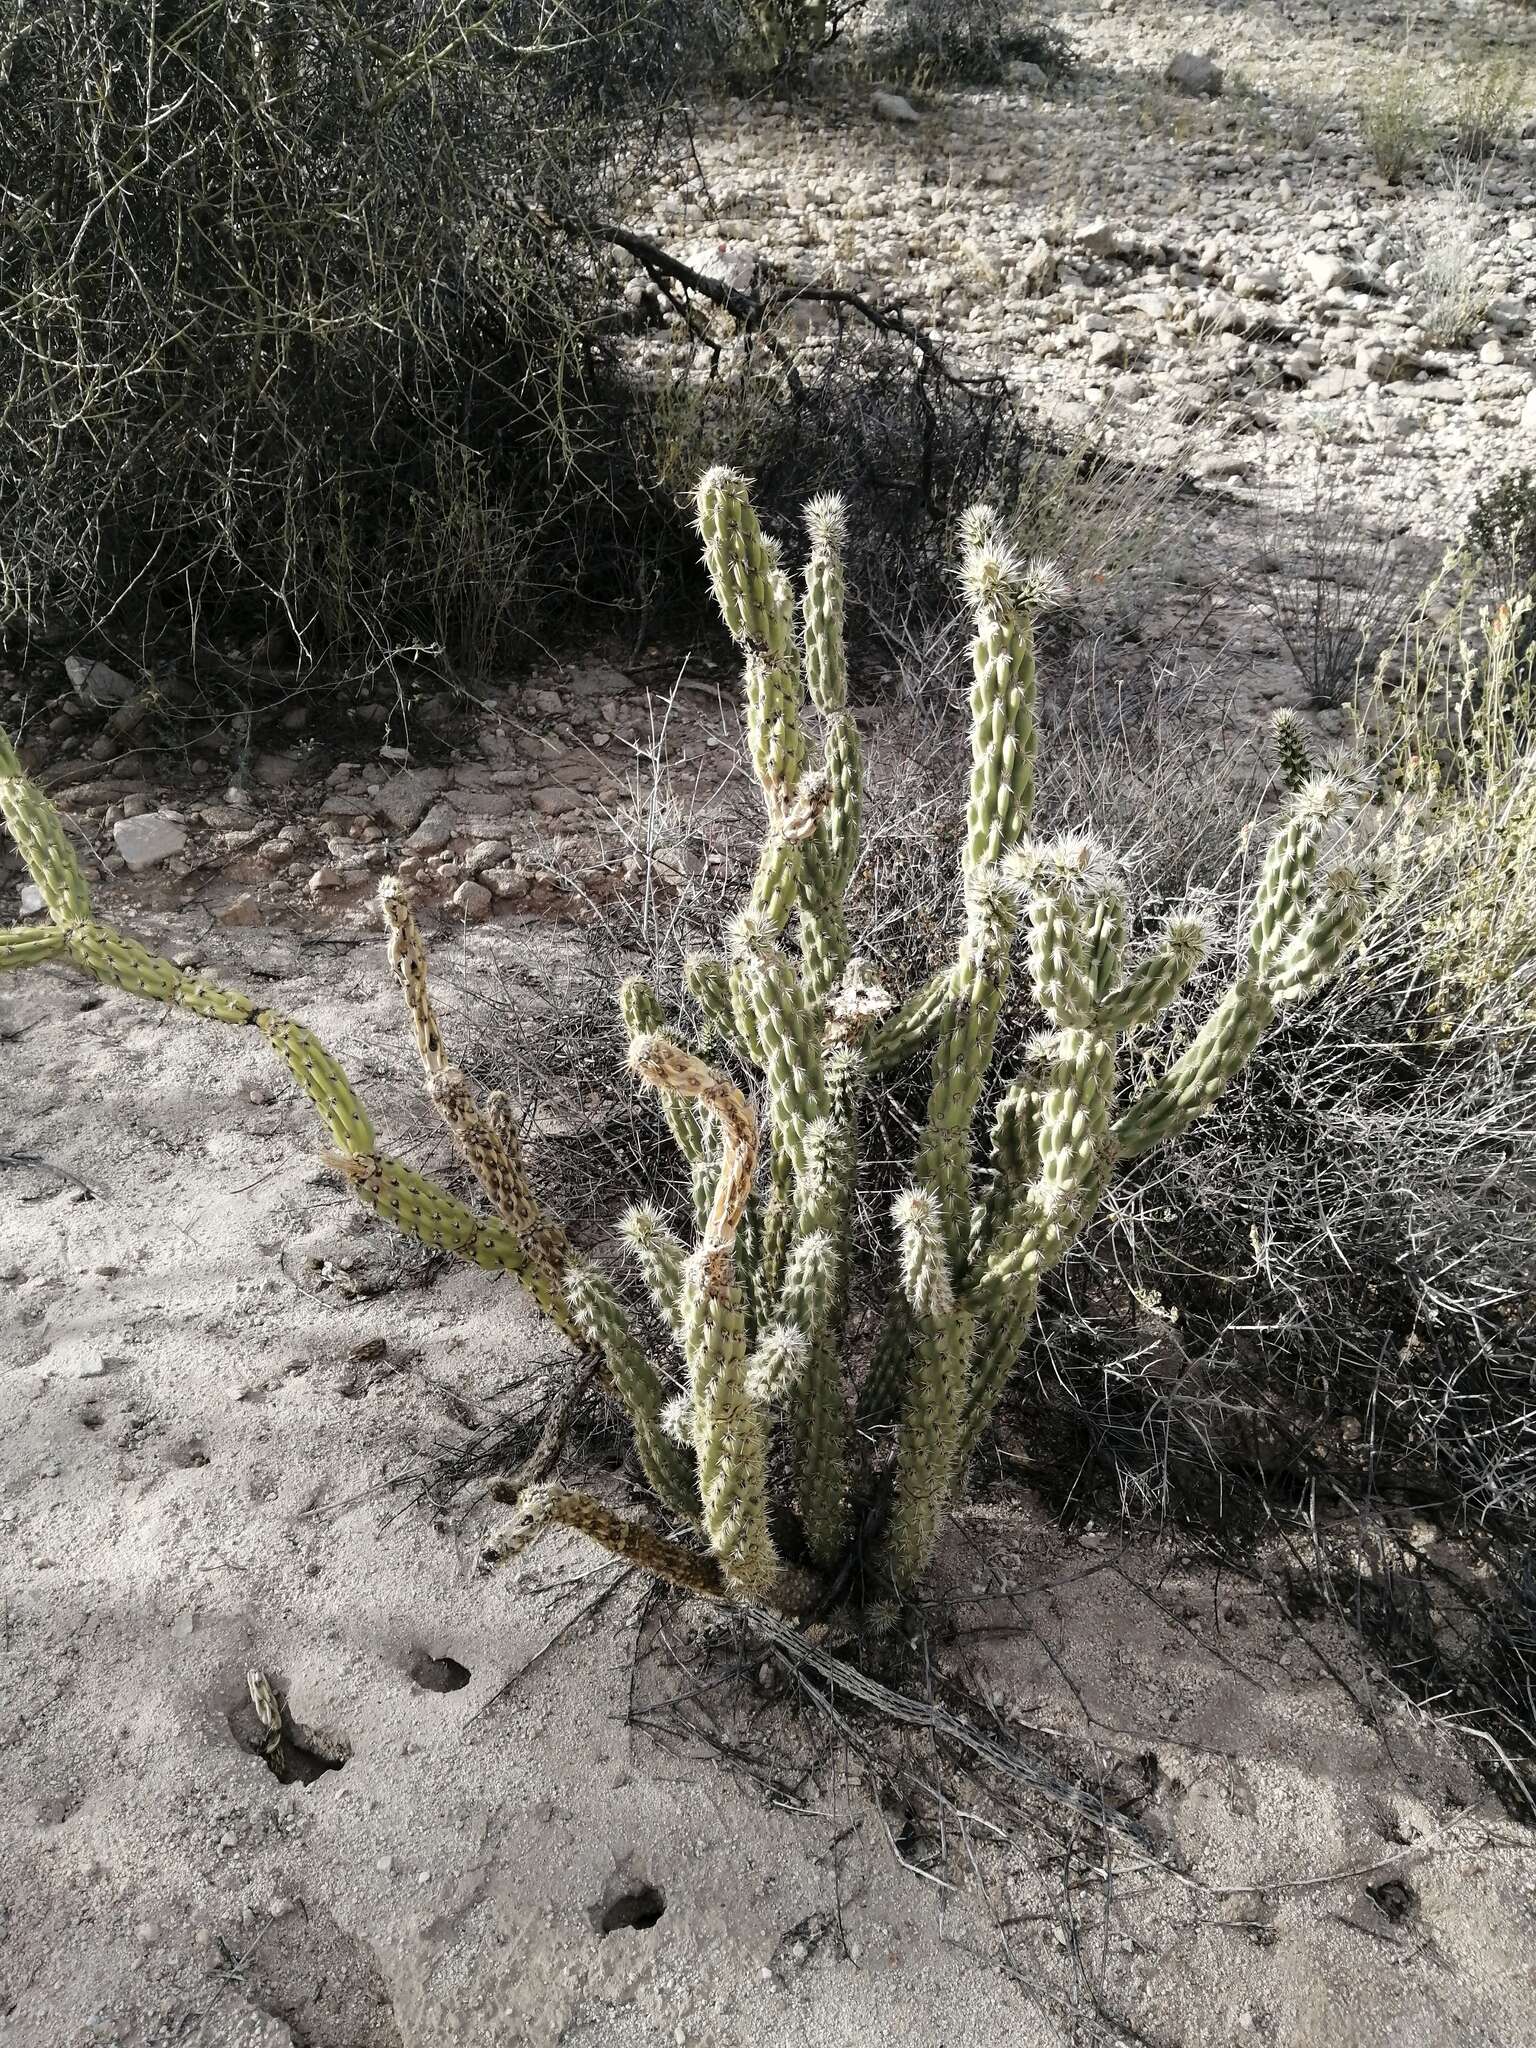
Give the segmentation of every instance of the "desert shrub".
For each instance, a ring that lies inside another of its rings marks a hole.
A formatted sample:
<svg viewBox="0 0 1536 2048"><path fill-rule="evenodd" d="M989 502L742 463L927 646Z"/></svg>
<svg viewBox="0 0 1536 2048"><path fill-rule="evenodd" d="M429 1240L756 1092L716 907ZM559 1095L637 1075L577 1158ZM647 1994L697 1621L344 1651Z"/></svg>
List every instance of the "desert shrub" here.
<svg viewBox="0 0 1536 2048"><path fill-rule="evenodd" d="M1392 184L1399 184L1423 162L1429 145L1429 126L1421 74L1417 66L1404 58L1378 77L1359 110L1363 143L1377 170Z"/></svg>
<svg viewBox="0 0 1536 2048"><path fill-rule="evenodd" d="M1254 578L1254 598L1292 655L1316 708L1336 708L1352 700L1361 675L1368 679L1383 649L1391 643L1415 601L1417 572L1394 534L1380 530L1348 482L1326 465L1317 466L1298 510L1273 515L1262 537Z"/></svg>
<svg viewBox="0 0 1536 2048"><path fill-rule="evenodd" d="M1491 573L1506 596L1512 599L1536 588L1536 468L1526 466L1510 469L1476 496L1465 535L1469 552Z"/></svg>
<svg viewBox="0 0 1536 2048"><path fill-rule="evenodd" d="M709 0L599 0L579 16L530 0L490 10L453 0L431 4L132 5L102 0L45 9L13 0L0 11L0 156L9 222L0 330L0 610L19 628L42 621L139 658L194 643L211 660L232 637L276 630L299 664L365 667L404 647L472 661L501 652L510 630L580 587L623 591L634 521L651 515L644 481L621 466L627 395L615 368L616 279L589 236L622 192L643 141L655 143L683 67L715 31Z"/></svg>
<svg viewBox="0 0 1536 2048"><path fill-rule="evenodd" d="M1052 80L1067 76L1077 59L1067 32L1014 0L891 0L873 43L882 64L896 75L919 82L985 84L1004 79L1012 63L1034 63Z"/></svg>
<svg viewBox="0 0 1536 2048"><path fill-rule="evenodd" d="M1467 342L1484 317L1493 295L1485 283L1487 218L1481 185L1459 173L1419 205L1407 230L1410 291L1425 338L1435 346L1460 347Z"/></svg>
<svg viewBox="0 0 1536 2048"><path fill-rule="evenodd" d="M1060 1265L1103 1201L1116 1170L1180 1135L1221 1096L1277 1016L1326 981L1356 942L1364 907L1360 876L1337 852L1341 789L1312 780L1271 835L1227 955L1231 976L1199 1011L1182 998L1208 940L1203 919L1179 905L1154 904L1151 930L1133 933L1124 872L1104 847L1082 836L1031 838L1036 755L1035 617L1057 594L1055 572L1019 560L987 507L966 518L964 583L974 624L969 793L957 861L964 919L953 956L929 981L892 995L854 945L846 914L858 858L864 782L861 741L846 695L841 503L813 501L801 606L736 474L715 469L702 482L696 504L714 595L744 659L747 752L767 817L746 902L729 925L726 952L686 960L690 1046L670 1030L656 989L636 976L618 992L633 1076L657 1093L691 1186L679 1214L640 1205L622 1228L668 1345L649 1348L604 1270L574 1255L567 1230L534 1192L510 1102L478 1098L445 1052L428 989L424 949L403 889L383 891L390 952L437 1107L492 1207L479 1213L381 1149L369 1115L336 1063L301 1026L167 962L99 923L62 823L7 741L0 748L0 806L41 892L49 918L0 938L0 968L58 962L137 995L261 1034L314 1104L336 1147L327 1160L368 1208L419 1240L516 1278L556 1330L603 1358L654 1502L692 1535L679 1542L540 1471L509 1485L518 1513L484 1551L488 1567L515 1555L549 1523L561 1523L691 1591L805 1612L853 1593L906 1594L928 1567L953 1493L990 1423L1032 1324L1042 1281ZM926 1098L905 1185L860 1258L860 1128L889 1076L912 1064ZM1000 1035L1017 943L1044 1031L1022 1045ZM878 1317L866 1318L848 1278L859 1263L883 1276ZM979 1120L996 1055L998 1091L985 1136Z"/></svg>
<svg viewBox="0 0 1536 2048"><path fill-rule="evenodd" d="M1487 158L1518 135L1521 114L1531 101L1531 73L1528 61L1512 54L1458 65L1452 81L1449 118L1451 146L1458 155L1476 160Z"/></svg>
<svg viewBox="0 0 1536 2048"><path fill-rule="evenodd" d="M1408 621L1390 676L1378 688L1372 719L1383 747L1381 774L1398 812L1391 847L1394 890L1403 897L1432 993L1432 1008L1449 1032L1471 1028L1496 1037L1522 1039L1536 1016L1536 652L1532 632L1533 595L1527 591L1493 608L1474 609L1475 582L1467 575L1434 587Z"/></svg>

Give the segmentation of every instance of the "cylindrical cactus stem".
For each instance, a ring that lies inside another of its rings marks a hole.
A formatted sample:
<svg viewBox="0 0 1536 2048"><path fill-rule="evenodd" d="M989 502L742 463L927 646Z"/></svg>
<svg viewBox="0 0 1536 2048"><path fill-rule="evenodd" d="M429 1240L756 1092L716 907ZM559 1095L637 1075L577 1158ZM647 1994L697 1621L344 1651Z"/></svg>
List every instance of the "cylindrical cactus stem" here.
<svg viewBox="0 0 1536 2048"><path fill-rule="evenodd" d="M1272 728L1281 783L1287 792L1295 796L1313 779L1314 769L1300 721L1294 711L1283 709L1274 714Z"/></svg>
<svg viewBox="0 0 1536 2048"><path fill-rule="evenodd" d="M957 1476L963 1473L1016 1365L1035 1313L1039 1283L1031 1276L1009 1298L1006 1304L978 1330L975 1360L957 1436L955 1470Z"/></svg>
<svg viewBox="0 0 1536 2048"><path fill-rule="evenodd" d="M693 1435L705 1534L730 1583L749 1595L766 1596L781 1569L768 1520L767 1428L763 1413L748 1392L743 1302L729 1251L699 1251L686 1264L683 1295Z"/></svg>
<svg viewBox="0 0 1536 2048"><path fill-rule="evenodd" d="M1088 1182L1106 1148L1115 1087L1115 1053L1113 1039L1096 1032L1071 1029L1059 1033L1057 1056L1042 1106L1039 1126L1040 1186L1046 1198L1075 1199L1078 1190Z"/></svg>
<svg viewBox="0 0 1536 2048"><path fill-rule="evenodd" d="M841 712L846 704L846 663L844 641L844 583L842 562L847 530L847 513L843 500L832 493L815 498L805 507L805 520L812 547L805 571L803 604L804 674L811 703L826 717Z"/></svg>
<svg viewBox="0 0 1536 2048"><path fill-rule="evenodd" d="M830 885L839 897L845 894L857 863L862 820L864 777L861 741L852 714L842 711L828 721L823 740L825 770L829 792L820 827L824 837Z"/></svg>
<svg viewBox="0 0 1536 2048"><path fill-rule="evenodd" d="M770 826L761 847L749 899L750 912L775 934L781 933L799 904L805 844Z"/></svg>
<svg viewBox="0 0 1536 2048"><path fill-rule="evenodd" d="M1096 1011L1119 983L1127 933L1127 915L1124 894L1117 885L1101 890L1092 903L1086 925L1085 938Z"/></svg>
<svg viewBox="0 0 1536 2048"><path fill-rule="evenodd" d="M1038 1177L1040 1160L1039 1127L1044 1104L1044 1075L1028 1072L1015 1078L999 1101L994 1114L989 1155L991 1168L983 1199L974 1212L969 1264L974 1267L987 1251L1000 1228L1015 1207L1026 1187Z"/></svg>
<svg viewBox="0 0 1536 2048"><path fill-rule="evenodd" d="M54 925L16 927L0 930L0 972L49 963L65 955L67 943L65 931Z"/></svg>
<svg viewBox="0 0 1536 2048"><path fill-rule="evenodd" d="M480 1571L488 1572L515 1559L554 1523L572 1529L626 1562L647 1571L682 1590L714 1599L727 1598L727 1588L719 1563L664 1538L645 1524L622 1516L592 1496L549 1484L526 1488L519 1497L513 1521L487 1541L480 1553Z"/></svg>
<svg viewBox="0 0 1536 2048"><path fill-rule="evenodd" d="M817 839L802 848L802 893L800 923L800 943L804 999L811 1012L820 1012L842 979L850 951L850 940L839 891L832 876L826 847Z"/></svg>
<svg viewBox="0 0 1536 2048"><path fill-rule="evenodd" d="M629 1059L632 1072L646 1085L694 1101L714 1119L721 1133L722 1157L712 1205L705 1222L701 1249L710 1252L730 1250L752 1189L758 1154L758 1119L743 1095L724 1075L658 1032L631 1041Z"/></svg>
<svg viewBox="0 0 1536 2048"><path fill-rule="evenodd" d="M708 1036L719 1040L721 1044L745 1057L751 1057L742 1041L733 1006L729 971L725 962L716 955L693 953L684 962L684 982L704 1018ZM660 1030L662 1022L659 1013L656 1022L646 1028Z"/></svg>
<svg viewBox="0 0 1536 2048"><path fill-rule="evenodd" d="M685 1246L650 1204L631 1207L620 1222L620 1234L631 1249L656 1308L680 1347L685 1339L682 1299L683 1271L687 1255Z"/></svg>
<svg viewBox="0 0 1536 2048"><path fill-rule="evenodd" d="M507 1094L496 1090L485 1099L483 1118L500 1149L500 1168L505 1176L506 1207L502 1210L500 1200L481 1177L501 1212L538 1262L546 1268L557 1285L569 1255L569 1242L562 1225L543 1208L535 1196L525 1162L517 1109Z"/></svg>
<svg viewBox="0 0 1536 2048"><path fill-rule="evenodd" d="M1264 980L1250 970L1238 977L1191 1043L1157 1083L1148 1088L1113 1127L1113 1138L1122 1158L1135 1158L1154 1144L1178 1135L1216 1100L1248 1060L1274 1015L1275 1003Z"/></svg>
<svg viewBox="0 0 1536 2048"><path fill-rule="evenodd" d="M684 1159L695 1169L709 1158L710 1152L705 1124L694 1101L686 1096L664 1090L662 1097L662 1108L672 1137ZM665 1014L660 999L648 981L638 975L627 978L621 985L619 999L621 1015L630 1042L665 1031Z"/></svg>
<svg viewBox="0 0 1536 2048"><path fill-rule="evenodd" d="M786 652L793 640L792 604L780 570L777 552L764 538L750 500L748 479L726 467L715 467L703 476L696 492L697 519L715 597L728 630L740 646L777 658Z"/></svg>
<svg viewBox="0 0 1536 2048"><path fill-rule="evenodd" d="M934 1040L943 1022L954 974L952 963L933 975L895 1011L872 1028L863 1046L870 1074L881 1075L914 1056Z"/></svg>
<svg viewBox="0 0 1536 2048"><path fill-rule="evenodd" d="M1358 869L1342 865L1330 872L1319 902L1268 976L1267 987L1277 1006L1301 999L1332 977L1358 941L1369 905L1369 891Z"/></svg>
<svg viewBox="0 0 1536 2048"><path fill-rule="evenodd" d="M968 1254L971 1222L971 1124L982 1092L1008 981L1010 945L1017 915L1011 897L989 875L974 879L968 887L967 928L955 969L943 1023L933 1055L933 1077L924 1136L915 1167L916 1178L939 1199L952 1263L958 1266Z"/></svg>
<svg viewBox="0 0 1536 2048"><path fill-rule="evenodd" d="M954 1312L955 1300L939 1202L929 1191L916 1187L897 1199L891 1215L898 1230L903 1289L918 1321L942 1322Z"/></svg>
<svg viewBox="0 0 1536 2048"><path fill-rule="evenodd" d="M914 1318L904 1293L898 1285L889 1294L885 1315L856 1401L856 1420L862 1429L887 1423L899 1414L906 1394L916 1336Z"/></svg>
<svg viewBox="0 0 1536 2048"><path fill-rule="evenodd" d="M757 1285L760 1298L765 1305L776 1300L781 1287L795 1223L794 1169L788 1150L776 1141L770 1147L769 1186L762 1208Z"/></svg>
<svg viewBox="0 0 1536 2048"><path fill-rule="evenodd" d="M1044 593L1000 535L996 521L979 507L968 523L962 578L974 614L976 630L972 648L971 738L972 764L964 863L968 876L991 868L1027 830L1033 803L1036 736L1036 690L1032 604Z"/></svg>
<svg viewBox="0 0 1536 2048"><path fill-rule="evenodd" d="M803 1332L795 1326L781 1323L769 1325L759 1338L748 1360L746 1387L750 1398L762 1407L775 1406L801 1383L807 1371L810 1349Z"/></svg>
<svg viewBox="0 0 1536 2048"><path fill-rule="evenodd" d="M90 915L90 899L87 884L56 807L23 772L19 758L6 740L0 762L0 811L23 860L43 898L48 915L56 925L66 927L86 921Z"/></svg>
<svg viewBox="0 0 1536 2048"><path fill-rule="evenodd" d="M1205 925L1196 917L1178 916L1168 919L1160 946L1129 973L1119 988L1099 1006L1100 1023L1105 1030L1132 1031L1153 1022L1173 1002L1203 958L1207 941Z"/></svg>
<svg viewBox="0 0 1536 2048"><path fill-rule="evenodd" d="M378 900L390 934L386 955L402 991L421 1061L429 1079L442 1072L447 1062L443 1040L430 995L425 948L404 886L396 877L387 877L380 886Z"/></svg>
<svg viewBox="0 0 1536 2048"><path fill-rule="evenodd" d="M1345 796L1339 784L1328 778L1313 778L1293 801L1290 815L1271 840L1265 855L1249 935L1249 956L1252 967L1262 975L1274 967L1300 929L1313 897L1316 867L1328 822L1338 813Z"/></svg>
<svg viewBox="0 0 1536 2048"><path fill-rule="evenodd" d="M788 810L797 789L806 758L806 740L799 718L800 678L790 656L771 658L752 650L747 653L744 670L747 739L754 770L768 805L770 818L778 819Z"/></svg>
<svg viewBox="0 0 1536 2048"><path fill-rule="evenodd" d="M614 1389L633 1426L637 1456L652 1490L670 1511L697 1522L701 1507L690 1454L668 1435L662 1420L666 1397L663 1383L635 1336L623 1308L606 1278L594 1268L574 1263L567 1270L566 1293L582 1339L596 1347L607 1366Z"/></svg>
<svg viewBox="0 0 1536 2048"><path fill-rule="evenodd" d="M1047 1017L1058 1027L1088 1027L1094 1020L1099 1000L1089 935L1090 921L1079 886L1076 841L1060 847L1027 845L1015 850L1004 871L1025 904L1030 937L1029 960L1036 996Z"/></svg>
<svg viewBox="0 0 1536 2048"><path fill-rule="evenodd" d="M343 1070L311 1032L290 1019L262 1011L255 1021L273 1051L284 1063L314 1105L338 1146L347 1154L360 1157L373 1153L376 1134L367 1112L355 1094Z"/></svg>
<svg viewBox="0 0 1536 2048"><path fill-rule="evenodd" d="M804 991L790 964L754 920L738 920L735 936L738 945L743 999L749 1009L753 1030L762 1052L770 1115L776 1143L785 1147L797 1178L806 1170L805 1133L809 1124L826 1115L828 1107L820 1035L816 1018L806 1004Z"/></svg>
<svg viewBox="0 0 1536 2048"><path fill-rule="evenodd" d="M919 1314L912 1368L902 1410L891 1510L882 1550L882 1563L897 1590L904 1591L926 1570L936 1547L942 1514L949 1501L956 1476L959 1433L969 1373L975 1320L967 1309L956 1305L941 1322Z"/></svg>
<svg viewBox="0 0 1536 2048"><path fill-rule="evenodd" d="M847 1418L842 1394L837 1350L833 1338L842 1279L838 1246L831 1229L818 1227L800 1234L788 1256L781 1298L782 1320L802 1334L808 1346L805 1367L791 1393L789 1414L798 1512L811 1556L823 1570L832 1570L843 1555L848 1538Z"/></svg>

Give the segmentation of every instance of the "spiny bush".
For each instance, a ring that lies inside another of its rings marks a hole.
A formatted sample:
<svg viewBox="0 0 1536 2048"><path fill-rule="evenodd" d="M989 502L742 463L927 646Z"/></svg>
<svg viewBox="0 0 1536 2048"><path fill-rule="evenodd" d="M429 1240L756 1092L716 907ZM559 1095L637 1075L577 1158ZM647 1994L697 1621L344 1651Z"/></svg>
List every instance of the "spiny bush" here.
<svg viewBox="0 0 1536 2048"><path fill-rule="evenodd" d="M659 523L624 455L627 394L615 369L615 289L590 241L665 115L696 0L600 0L575 14L541 0L480 4L176 0L81 0L56 8L3 0L0 15L0 181L7 220L5 282L0 294L0 619L23 633L40 622L142 659L276 631L301 665L376 667L395 649L441 649L467 663L496 657L515 628L576 586L622 588L637 523Z"/></svg>
<svg viewBox="0 0 1536 2048"><path fill-rule="evenodd" d="M580 1258L532 1187L507 1099L478 1100L442 1044L417 926L403 889L385 884L389 950L435 1103L491 1204L480 1214L381 1149L370 1117L336 1062L302 1026L170 964L95 919L68 836L7 742L0 758L0 802L49 914L0 938L0 967L60 962L135 994L261 1033L314 1103L335 1147L327 1160L367 1207L411 1236L517 1279L553 1326L600 1357L659 1508L684 1534L674 1538L559 1483L525 1487L512 1524L485 1547L487 1566L517 1554L549 1523L562 1523L683 1588L803 1612L848 1593L907 1592L929 1564L949 1504L1013 1371L1042 1287L1092 1219L1117 1169L1181 1134L1226 1090L1277 1015L1326 981L1354 946L1366 905L1358 871L1324 859L1343 798L1336 783L1312 779L1270 840L1225 991L1168 1063L1118 1103L1120 1049L1169 1010L1199 964L1207 936L1199 917L1178 910L1135 952L1120 869L1092 840L1030 838L1036 755L1035 617L1059 592L1054 573L1019 560L986 507L966 518L964 582L973 620L969 795L959 861L965 920L953 961L896 1002L855 950L845 913L860 840L864 780L859 732L847 708L841 504L813 502L798 629L793 589L736 473L712 470L698 488L698 518L716 602L743 656L748 751L766 817L754 878L723 955L696 954L684 974L696 1018L686 1043L643 978L619 991L633 1076L658 1095L691 1184L687 1236L650 1204L631 1210L621 1228L672 1350L653 1354L609 1279ZM847 1312L860 1174L860 1126L912 1062L927 1068L926 1103L908 1181L891 1206L884 1314L869 1339ZM1027 1045L999 1044L999 1027L1021 937L1041 1033ZM986 1135L976 1128L990 1069L1007 1059Z"/></svg>
<svg viewBox="0 0 1536 2048"><path fill-rule="evenodd" d="M926 82L992 83L1005 78L1012 63L1034 63L1052 80L1065 77L1076 65L1077 53L1067 33L1054 23L1041 20L1015 0L895 0L873 42L882 62L900 76Z"/></svg>

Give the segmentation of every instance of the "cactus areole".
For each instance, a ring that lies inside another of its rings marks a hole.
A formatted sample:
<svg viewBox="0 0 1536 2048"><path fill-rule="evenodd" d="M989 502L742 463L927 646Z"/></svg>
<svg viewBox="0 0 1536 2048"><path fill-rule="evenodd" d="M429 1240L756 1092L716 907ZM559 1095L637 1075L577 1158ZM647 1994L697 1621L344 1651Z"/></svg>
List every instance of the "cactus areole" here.
<svg viewBox="0 0 1536 2048"><path fill-rule="evenodd" d="M382 1150L369 1116L338 1064L303 1026L173 965L95 918L81 868L58 816L0 733L0 810L42 895L49 922L0 932L0 970L55 963L214 1023L257 1030L312 1102L331 1139L326 1160L370 1209L408 1235L516 1280L559 1332L601 1356L606 1393L626 1414L652 1504L629 1514L559 1482L527 1486L483 1555L489 1569L557 1522L691 1592L805 1613L830 1597L902 1594L928 1567L957 1489L1022 1351L1043 1279L1081 1235L1118 1163L1181 1134L1245 1065L1277 1010L1323 982L1358 938L1363 894L1352 868L1319 873L1333 786L1306 780L1270 841L1235 978L1162 1076L1128 1100L1117 1084L1118 1043L1171 1004L1202 958L1200 921L1179 915L1133 956L1117 867L1093 842L1031 839L1036 740L1035 617L1057 594L1054 574L1020 561L985 507L963 522L963 587L973 616L970 779L962 860L964 927L950 968L896 1001L854 951L845 909L859 851L863 775L859 734L846 702L842 503L825 497L807 508L810 549L799 600L738 474L716 468L698 486L698 524L715 599L743 659L747 745L765 813L756 874L722 957L695 955L685 969L693 1019L669 1023L651 986L632 979L618 993L635 1084L657 1092L693 1184L692 1218L675 1228L649 1205L629 1212L621 1233L671 1342L656 1356L606 1275L577 1257L531 1183L511 1105L495 1094L481 1104L448 1055L432 1008L423 946L404 890L384 884L386 941L434 1102L484 1195L475 1208ZM927 1115L883 1255L890 1282L884 1318L861 1358L849 1334L849 1263L864 1099L919 1061L927 1067ZM980 1115L1013 973L1027 973L1042 1025Z"/></svg>

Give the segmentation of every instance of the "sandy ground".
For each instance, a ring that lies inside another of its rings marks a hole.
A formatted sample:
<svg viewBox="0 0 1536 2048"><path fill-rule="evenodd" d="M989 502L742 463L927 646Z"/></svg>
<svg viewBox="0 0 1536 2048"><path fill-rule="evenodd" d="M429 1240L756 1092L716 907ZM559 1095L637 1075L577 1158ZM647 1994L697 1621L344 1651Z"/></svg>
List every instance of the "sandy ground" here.
<svg viewBox="0 0 1536 2048"><path fill-rule="evenodd" d="M490 1415L531 1411L553 1347L508 1285L399 1251L318 1164L316 1128L255 1035L202 1026L42 970L0 990L0 1241L4 1660L0 1662L0 2041L21 2048L170 2044L385 2048L385 2044L904 2043L1328 2044L1328 2048L1516 2047L1536 2039L1536 1861L1448 1731L1375 1691L1357 1648L1325 1627L1310 1633L1170 1542L1061 1534L1029 1504L956 1522L941 1570L961 1626L944 1656L1009 1740L1134 1814L1151 1848L1042 1799L1004 1800L909 1747L907 1782L936 1787L946 1854L918 1851L898 1787L791 1705L794 1684L775 1661L709 1697L718 1730L773 1764L752 1775L632 1725L711 1658L706 1615L664 1604L578 1543L554 1540L489 1584L473 1575L480 1519L437 1516L413 1487L385 1488ZM373 934L358 926L214 933L144 881L109 886L101 910L312 1023L344 1060L399 1150L441 1164ZM284 1786L251 1749L244 1674L267 1671L298 1721L351 1749L344 1768ZM441 945L450 1031L485 996L493 953L547 984L556 929L519 919ZM456 1690L421 1683L423 1656L463 1667Z"/></svg>

